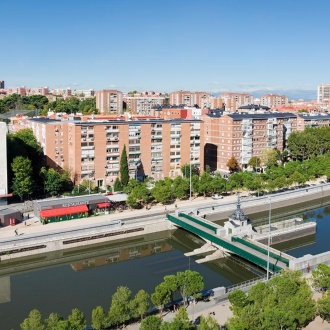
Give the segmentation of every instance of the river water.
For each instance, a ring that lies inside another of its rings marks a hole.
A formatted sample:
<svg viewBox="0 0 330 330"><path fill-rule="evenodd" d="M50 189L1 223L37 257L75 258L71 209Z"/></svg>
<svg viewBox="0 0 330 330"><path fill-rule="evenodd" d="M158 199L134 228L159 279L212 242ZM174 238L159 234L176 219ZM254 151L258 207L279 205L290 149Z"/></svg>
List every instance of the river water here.
<svg viewBox="0 0 330 330"><path fill-rule="evenodd" d="M92 309L99 305L108 311L111 303L111 297L119 286L128 286L132 292L132 297L140 288L151 294L156 286L163 281L164 276L189 269L199 272L204 277L205 289L209 289L221 286L229 286L265 274L262 270L242 262L236 258L226 258L198 265L193 257L187 258L183 254L203 245L203 240L181 229L170 232L158 233L128 240L121 240L114 243L90 247L83 249L68 251L59 251L55 253L36 256L18 261L0 263L0 330L20 329L19 325L28 315L31 310L35 308L42 312L43 319L47 317L52 312L56 312L66 318L73 308L78 308L84 312L86 319L90 323ZM272 246L297 257L307 254L317 254L329 250L328 234L330 227L330 200L321 200L316 202L295 205L289 208L285 208L272 211L272 219L280 218L285 215L300 215L306 218L315 218L317 222L317 234ZM268 219L268 211L257 214L247 214L256 225Z"/></svg>

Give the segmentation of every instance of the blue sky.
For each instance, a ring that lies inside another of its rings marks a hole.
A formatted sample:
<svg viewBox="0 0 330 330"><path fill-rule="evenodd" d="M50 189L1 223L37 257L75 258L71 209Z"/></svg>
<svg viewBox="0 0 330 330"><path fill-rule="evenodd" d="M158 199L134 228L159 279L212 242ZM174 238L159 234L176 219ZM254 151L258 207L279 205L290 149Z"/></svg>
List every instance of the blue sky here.
<svg viewBox="0 0 330 330"><path fill-rule="evenodd" d="M145 91L149 90L169 92L179 90L206 91L216 93L223 91L233 91L252 92L258 90L316 90L318 84L330 82L329 47L329 26L330 0L199 0L96 0L92 1L78 0L18 0L12 1L0 0L0 19L2 31L0 38L0 80L5 80L6 88L18 86L83 89L109 89Z"/></svg>

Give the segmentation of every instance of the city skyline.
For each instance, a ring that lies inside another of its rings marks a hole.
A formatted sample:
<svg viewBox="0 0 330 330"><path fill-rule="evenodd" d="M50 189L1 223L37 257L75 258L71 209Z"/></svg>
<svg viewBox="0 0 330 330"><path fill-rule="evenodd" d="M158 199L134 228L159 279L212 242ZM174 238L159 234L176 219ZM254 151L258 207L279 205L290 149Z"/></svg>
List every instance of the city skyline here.
<svg viewBox="0 0 330 330"><path fill-rule="evenodd" d="M2 44L0 68L1 75L0 79L5 81L6 87L31 86L38 87L82 89L116 89L125 92L132 90L144 91L151 90L167 92L178 90L204 91L215 94L223 92L272 93L291 94L316 96L317 85L328 82L330 69L325 65L329 48L327 41L327 15L330 4L324 0L299 2L299 6L295 3L279 0L276 4L255 0L247 2L242 0L232 1L162 1L158 2L125 0L118 2L97 0L92 3L85 1L67 1L59 0L56 4L34 0L27 2L18 0L13 7L9 2L2 4L0 18L7 33L2 35Z"/></svg>

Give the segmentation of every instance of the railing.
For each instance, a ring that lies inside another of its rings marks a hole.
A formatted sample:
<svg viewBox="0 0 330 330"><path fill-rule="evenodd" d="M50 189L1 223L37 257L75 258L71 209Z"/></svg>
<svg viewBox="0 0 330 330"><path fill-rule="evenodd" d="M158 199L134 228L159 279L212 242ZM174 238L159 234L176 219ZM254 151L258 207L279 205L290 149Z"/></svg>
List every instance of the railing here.
<svg viewBox="0 0 330 330"><path fill-rule="evenodd" d="M252 243L238 237L232 237L232 241L234 242L238 242L259 252L265 255L268 255L268 250L265 249ZM283 257L282 256L270 251L269 253L270 257L271 257L282 262L288 266L289 266L289 260ZM281 252L279 251L278 251L279 253Z"/></svg>
<svg viewBox="0 0 330 330"><path fill-rule="evenodd" d="M260 258L238 247L237 247L230 243L216 236L203 231L167 213L167 218L172 222L185 229L201 237L226 249L255 264L265 269L268 268L274 272L279 272L282 268L272 263L268 263L267 261Z"/></svg>
<svg viewBox="0 0 330 330"><path fill-rule="evenodd" d="M217 232L217 230L219 227L205 222L189 215L184 213L179 213L179 216L187 219L208 229L211 230L215 233Z"/></svg>

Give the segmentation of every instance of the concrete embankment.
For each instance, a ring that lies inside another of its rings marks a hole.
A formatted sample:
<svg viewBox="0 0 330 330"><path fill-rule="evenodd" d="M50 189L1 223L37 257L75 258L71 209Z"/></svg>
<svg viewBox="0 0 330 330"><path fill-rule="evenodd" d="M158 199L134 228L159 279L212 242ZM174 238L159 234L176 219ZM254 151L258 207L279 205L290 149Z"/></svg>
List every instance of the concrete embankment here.
<svg viewBox="0 0 330 330"><path fill-rule="evenodd" d="M0 259L5 260L30 255L106 242L127 237L132 237L174 229L175 228L165 217L164 206L157 206L151 211L143 210L127 211L120 214L101 216L94 218L81 219L46 225L42 225L35 219L30 219L30 226L19 225L19 236L13 235L14 228L1 228L0 233ZM262 197L243 198L240 205L246 214L268 210L271 202L272 209L283 207L314 200L324 199L330 196L330 184L324 184L302 189L275 194ZM198 210L201 215L205 214L207 219L214 220L224 219L236 209L236 196L227 196L219 202L213 200L200 198L190 201L176 202L180 210ZM176 211L174 205L166 207L168 212Z"/></svg>

